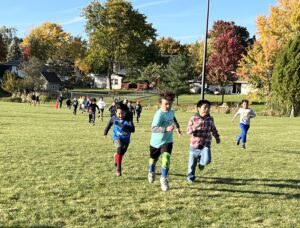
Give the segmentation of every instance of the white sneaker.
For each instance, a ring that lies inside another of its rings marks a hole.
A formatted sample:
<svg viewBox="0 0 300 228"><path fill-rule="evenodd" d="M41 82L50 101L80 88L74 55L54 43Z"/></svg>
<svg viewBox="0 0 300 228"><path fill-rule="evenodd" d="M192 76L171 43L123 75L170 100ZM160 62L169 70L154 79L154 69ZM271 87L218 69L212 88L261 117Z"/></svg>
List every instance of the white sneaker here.
<svg viewBox="0 0 300 228"><path fill-rule="evenodd" d="M168 191L169 187L169 182L167 177L165 177L161 176L160 180L161 186L162 191Z"/></svg>
<svg viewBox="0 0 300 228"><path fill-rule="evenodd" d="M148 181L149 183L153 183L155 179L155 173L153 173L149 172L148 175Z"/></svg>

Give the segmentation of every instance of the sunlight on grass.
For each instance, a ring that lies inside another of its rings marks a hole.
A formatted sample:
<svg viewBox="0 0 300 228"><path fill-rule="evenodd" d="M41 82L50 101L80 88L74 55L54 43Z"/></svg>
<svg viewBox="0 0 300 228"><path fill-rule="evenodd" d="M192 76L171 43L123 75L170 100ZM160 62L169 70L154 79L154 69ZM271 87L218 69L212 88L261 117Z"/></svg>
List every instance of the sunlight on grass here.
<svg viewBox="0 0 300 228"><path fill-rule="evenodd" d="M30 226L59 227L212 227L297 227L300 223L300 192L300 155L300 119L258 116L253 120L249 132L247 150L242 150L236 146L234 140L239 131L238 122L231 123L232 115L220 114L213 114L218 129L221 136L221 145L212 144L212 162L202 173L197 169L197 182L191 185L186 182L189 137L185 133L181 138L174 136L174 147L171 159L170 180L170 192L161 192L158 178L152 185L148 183L147 178L149 151L150 127L155 109L143 110L140 124L135 123L136 129L127 153L124 158L122 177L116 178L112 158L114 147L110 137L104 138L103 131L108 120L107 111L103 123L98 118L94 127L89 124L86 113L75 116L68 109L56 110L52 102L31 108L28 104L6 103L0 102L0 219L0 227L26 227ZM178 111L176 115L184 133L191 112ZM188 100L182 99L185 104Z"/></svg>

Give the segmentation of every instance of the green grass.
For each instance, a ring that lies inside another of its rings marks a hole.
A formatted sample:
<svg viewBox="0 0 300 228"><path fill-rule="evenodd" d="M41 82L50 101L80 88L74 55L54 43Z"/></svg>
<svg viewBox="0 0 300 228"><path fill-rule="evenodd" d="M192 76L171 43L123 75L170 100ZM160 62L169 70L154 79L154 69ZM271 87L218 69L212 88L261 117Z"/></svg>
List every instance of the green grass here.
<svg viewBox="0 0 300 228"><path fill-rule="evenodd" d="M300 158L300 117L295 119L257 116L253 121L249 131L247 149L242 150L234 144L235 135L239 134L238 121L231 123L232 115L213 114L222 140L220 145L212 144L212 163L201 173L197 170L198 180L193 186L186 182L189 137L185 134L180 138L174 136L174 147L171 159L170 180L170 192L161 192L159 181L152 184L147 183L150 130L154 110L143 110L141 123L136 125L136 129L123 163L123 177L116 177L112 159L114 147L111 139L102 136L108 117L106 116L104 124L98 119L94 128L87 123L87 114L72 115L68 109L55 110L53 103L34 107L24 104L0 102L0 227L27 227L31 226L42 227L297 227L300 223L300 174L299 170ZM184 131L192 113L178 111L176 115Z"/></svg>

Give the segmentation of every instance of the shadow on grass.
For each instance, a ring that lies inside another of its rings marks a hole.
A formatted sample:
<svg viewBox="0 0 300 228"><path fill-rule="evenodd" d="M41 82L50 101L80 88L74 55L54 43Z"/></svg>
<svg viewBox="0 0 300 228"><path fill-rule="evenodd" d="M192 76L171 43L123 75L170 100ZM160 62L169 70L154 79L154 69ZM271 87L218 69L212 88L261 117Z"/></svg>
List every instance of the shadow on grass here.
<svg viewBox="0 0 300 228"><path fill-rule="evenodd" d="M291 190L300 189L300 180L294 179L273 179L261 178L263 179L255 178L229 178L211 177L207 177L203 176L205 177L200 177L199 183L215 184L219 184L218 185L222 184L238 186L249 185L259 186L263 186L281 189L286 188L293 189ZM245 190L236 189L218 188L205 188L205 190L210 190L228 192L239 193L243 193L259 195L260 195L283 196L287 198L295 198L299 199L300 198L300 194L298 192L297 194L291 193L285 193L274 191L267 191Z"/></svg>

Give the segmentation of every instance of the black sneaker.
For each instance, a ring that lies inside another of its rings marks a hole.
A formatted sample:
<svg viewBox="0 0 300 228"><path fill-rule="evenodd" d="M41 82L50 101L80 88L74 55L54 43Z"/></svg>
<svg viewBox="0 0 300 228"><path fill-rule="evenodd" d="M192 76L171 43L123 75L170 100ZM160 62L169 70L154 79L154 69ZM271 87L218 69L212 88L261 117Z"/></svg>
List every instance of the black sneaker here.
<svg viewBox="0 0 300 228"><path fill-rule="evenodd" d="M243 143L241 148L243 149L246 149L245 143L244 145Z"/></svg>
<svg viewBox="0 0 300 228"><path fill-rule="evenodd" d="M198 166L199 170L204 170L205 166L200 164L199 162Z"/></svg>
<svg viewBox="0 0 300 228"><path fill-rule="evenodd" d="M240 143L239 136L236 136L236 145L238 146Z"/></svg>

